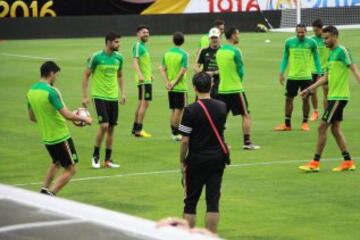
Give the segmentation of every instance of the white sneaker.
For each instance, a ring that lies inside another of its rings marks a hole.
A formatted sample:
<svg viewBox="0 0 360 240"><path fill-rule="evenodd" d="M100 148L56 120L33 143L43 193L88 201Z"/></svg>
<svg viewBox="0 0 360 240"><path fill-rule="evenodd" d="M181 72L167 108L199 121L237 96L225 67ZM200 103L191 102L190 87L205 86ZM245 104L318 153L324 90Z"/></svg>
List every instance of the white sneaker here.
<svg viewBox="0 0 360 240"><path fill-rule="evenodd" d="M177 135L171 135L171 139L175 141L181 141L182 140L182 136L179 134Z"/></svg>
<svg viewBox="0 0 360 240"><path fill-rule="evenodd" d="M115 163L111 160L107 160L106 162L105 160L104 166L110 168L119 168L120 166L120 165Z"/></svg>
<svg viewBox="0 0 360 240"><path fill-rule="evenodd" d="M249 145L243 145L243 149L246 150L256 150L260 149L260 146L252 144L247 144Z"/></svg>
<svg viewBox="0 0 360 240"><path fill-rule="evenodd" d="M96 169L99 169L100 168L100 164L99 157L93 156L92 159L92 167Z"/></svg>

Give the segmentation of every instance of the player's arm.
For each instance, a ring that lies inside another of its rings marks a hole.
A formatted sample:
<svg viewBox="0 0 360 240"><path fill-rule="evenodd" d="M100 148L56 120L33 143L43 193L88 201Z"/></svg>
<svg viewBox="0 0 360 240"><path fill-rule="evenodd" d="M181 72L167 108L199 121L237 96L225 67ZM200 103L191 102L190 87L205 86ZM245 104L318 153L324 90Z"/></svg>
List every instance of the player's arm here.
<svg viewBox="0 0 360 240"><path fill-rule="evenodd" d="M305 98L311 94L313 90L317 89L318 87L324 85L327 81L328 83L328 73L325 73L323 76L318 79L315 83L311 85L307 88L302 91L301 91L299 95L303 98Z"/></svg>
<svg viewBox="0 0 360 240"><path fill-rule="evenodd" d="M82 85L83 96L82 103L83 106L86 107L89 105L89 99L88 92L89 80L92 72L90 68L89 70L88 67L84 72L83 76Z"/></svg>
<svg viewBox="0 0 360 240"><path fill-rule="evenodd" d="M36 122L36 118L32 110L30 109L28 109L28 114L29 118L32 122Z"/></svg>
<svg viewBox="0 0 360 240"><path fill-rule="evenodd" d="M120 103L123 104L127 103L126 102L125 86L124 77L123 79L123 74L122 70L119 70L117 74L118 83L120 91L121 97Z"/></svg>
<svg viewBox="0 0 360 240"><path fill-rule="evenodd" d="M350 68L355 78L358 82L360 85L360 73L358 68L356 64L355 65L354 63L350 65Z"/></svg>
<svg viewBox="0 0 360 240"><path fill-rule="evenodd" d="M140 83L143 83L144 81L144 77L140 69L139 63L139 59L137 58L133 58L133 66L135 70L135 72L137 75Z"/></svg>
<svg viewBox="0 0 360 240"><path fill-rule="evenodd" d="M323 74L320 60L320 56L319 53L318 48L315 42L314 41L313 56L313 61L314 61L318 76L319 75Z"/></svg>
<svg viewBox="0 0 360 240"><path fill-rule="evenodd" d="M84 122L89 125L91 125L92 121L92 118L90 117L88 117L77 115L72 112L65 106L62 107L62 108L58 110L62 116L66 119L70 121L80 121Z"/></svg>
<svg viewBox="0 0 360 240"><path fill-rule="evenodd" d="M182 67L179 72L174 82L174 83L171 84L171 89L179 83L181 79L182 79L187 71L187 68L183 67Z"/></svg>
<svg viewBox="0 0 360 240"><path fill-rule="evenodd" d="M179 128L179 132L182 136L182 138L180 146L180 168L183 173L185 161L189 148L189 140L192 131L193 121L194 118L193 115L189 109L190 108L185 107L184 111Z"/></svg>
<svg viewBox="0 0 360 240"><path fill-rule="evenodd" d="M236 53L235 51L235 55L234 58L237 72L240 77L241 81L243 81L244 73L244 65L242 60L242 56L241 55L240 50L237 49Z"/></svg>
<svg viewBox="0 0 360 240"><path fill-rule="evenodd" d="M167 74L167 70L165 65L163 64L159 67L160 73L164 81L165 86L167 90L171 90L171 84Z"/></svg>
<svg viewBox="0 0 360 240"><path fill-rule="evenodd" d="M182 136L182 138L180 148L180 169L182 173L184 170L185 159L187 155L189 147L189 137L187 136Z"/></svg>
<svg viewBox="0 0 360 240"><path fill-rule="evenodd" d="M181 60L181 68L174 82L171 87L173 88L175 86L180 82L186 73L189 66L188 61L188 55L184 53Z"/></svg>
<svg viewBox="0 0 360 240"><path fill-rule="evenodd" d="M194 67L193 67L195 72L198 73L202 71L204 61L203 56L204 56L203 51L203 49L199 49L201 50L197 53L196 63L195 61Z"/></svg>
<svg viewBox="0 0 360 240"><path fill-rule="evenodd" d="M289 59L289 50L287 42L286 41L284 49L281 63L280 68L279 81L281 85L283 85L285 81L285 79L284 74L287 68Z"/></svg>
<svg viewBox="0 0 360 240"><path fill-rule="evenodd" d="M136 74L138 78L140 83L143 83L144 81L145 80L140 68L139 61L140 55L141 57L142 51L141 53L140 43L136 43L136 44L133 48L133 54L132 52L133 60L133 66Z"/></svg>

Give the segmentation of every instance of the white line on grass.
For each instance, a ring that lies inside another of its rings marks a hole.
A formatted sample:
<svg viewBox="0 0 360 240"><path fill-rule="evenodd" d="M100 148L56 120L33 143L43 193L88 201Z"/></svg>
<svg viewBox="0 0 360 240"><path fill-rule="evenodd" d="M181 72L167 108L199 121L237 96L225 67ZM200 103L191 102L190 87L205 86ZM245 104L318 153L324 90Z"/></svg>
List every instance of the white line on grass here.
<svg viewBox="0 0 360 240"><path fill-rule="evenodd" d="M72 219L70 220L64 220L52 221L48 221L29 223L12 225L10 226L0 227L0 233L5 232L13 231L17 230L34 228L51 226L62 225L66 225L70 224L86 222L83 220L76 219Z"/></svg>
<svg viewBox="0 0 360 240"><path fill-rule="evenodd" d="M24 58L32 59L49 60L60 60L59 58L43 57L36 56L24 55L15 54L7 53L0 53L1 56L13 57Z"/></svg>
<svg viewBox="0 0 360 240"><path fill-rule="evenodd" d="M166 174L179 173L179 170L163 170L161 171L144 172L134 173L122 174L112 175L108 175L89 177L77 178L71 179L71 182L75 182L86 181L103 179L112 178L116 178L134 176L142 176L157 175ZM274 165L281 164L298 163L307 162L310 160L306 159L308 160L292 160L278 161L260 162L246 163L236 164L232 164L228 167L234 168L235 167L244 167L259 166ZM14 184L14 186L20 186L39 185L43 183L41 182L34 182L30 183L26 183ZM341 160L338 158L326 158L328 159L324 159L320 160L323 162L326 161L334 161ZM360 159L360 157L355 157L354 160L359 159Z"/></svg>

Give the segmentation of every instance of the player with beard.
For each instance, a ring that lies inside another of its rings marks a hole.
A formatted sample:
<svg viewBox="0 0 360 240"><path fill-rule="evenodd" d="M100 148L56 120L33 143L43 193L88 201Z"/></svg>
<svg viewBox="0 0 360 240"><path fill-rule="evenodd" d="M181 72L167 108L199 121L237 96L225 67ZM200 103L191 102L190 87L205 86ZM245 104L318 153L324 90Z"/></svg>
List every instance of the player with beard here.
<svg viewBox="0 0 360 240"><path fill-rule="evenodd" d="M85 108L89 105L88 88L90 76L92 81L91 92L91 98L93 99L98 118L99 128L97 132L92 160L92 168L100 168L100 148L106 134L105 146L106 145L104 164L105 167L114 168L118 168L120 165L113 162L111 158L113 142L114 129L117 124L118 117L119 89L120 87L121 96L120 103L124 104L126 100L124 88L124 82L122 72L123 64L124 60L122 55L118 51L120 44L120 35L111 31L105 37L105 41L106 45L104 50L99 51L93 54L89 61L83 77L82 87L83 91L83 98L82 103Z"/></svg>

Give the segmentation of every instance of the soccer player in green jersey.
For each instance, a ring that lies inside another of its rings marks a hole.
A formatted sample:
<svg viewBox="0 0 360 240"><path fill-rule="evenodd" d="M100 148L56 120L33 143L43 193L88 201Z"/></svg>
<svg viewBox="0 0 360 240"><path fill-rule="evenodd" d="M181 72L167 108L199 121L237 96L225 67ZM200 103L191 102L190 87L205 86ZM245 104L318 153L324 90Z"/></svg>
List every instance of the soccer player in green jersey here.
<svg viewBox="0 0 360 240"><path fill-rule="evenodd" d="M78 158L73 141L70 135L65 119L73 121L81 121L91 125L92 119L89 117L77 116L66 107L63 101L60 91L53 86L59 75L60 68L55 62L49 61L42 64L40 69L41 79L37 83L33 84L27 95L29 118L38 125L42 134L42 139L52 159L52 163L45 178L42 188L40 192L49 195L54 195L60 191L70 180L76 171L75 165L78 161ZM61 166L66 170L56 179L55 184L53 181L59 171Z"/></svg>
<svg viewBox="0 0 360 240"><path fill-rule="evenodd" d="M342 133L340 125L343 118L343 111L350 98L349 83L349 69L351 70L360 85L360 73L348 49L338 43L338 37L339 34L337 28L333 26L328 26L323 29L323 36L326 45L330 50L326 72L318 81L300 93L301 97L306 97L315 89L324 84L328 83L329 92L327 98L327 106L318 129L318 136L316 152L313 160L309 163L299 167L301 170L309 172L316 172L320 170L320 161L321 155L325 147L327 138L327 130L331 125L331 131L341 152L344 159L343 163L332 170L338 172L338 171L355 170L355 164L350 155L343 132Z"/></svg>
<svg viewBox="0 0 360 240"><path fill-rule="evenodd" d="M306 37L306 27L303 23L296 26L296 36L287 39L285 43L283 56L280 68L279 80L281 85L284 85L285 79L284 74L286 69L289 67L286 85L286 90L285 97L286 95L285 108L285 123L278 126L273 130L278 131L291 131L291 117L293 110L293 103L294 99L298 94L299 89L303 90L312 84L312 74L311 67L309 63L310 61L314 61L316 68L316 74L322 74L319 55L316 42L313 39ZM309 97L303 98L303 119L301 127L301 130L305 131L309 131L308 120L310 109Z"/></svg>
<svg viewBox="0 0 360 240"><path fill-rule="evenodd" d="M228 113L230 110L234 116L241 115L242 117L242 125L244 140L243 150L255 150L261 148L258 146L251 143L250 136L250 128L251 124L250 113L248 109L248 104L243 87L244 71L244 66L241 51L235 46L239 41L239 30L233 27L226 30L225 35L228 43L222 45L218 50L216 54L216 59L218 67L220 79L218 94L218 99L222 101L226 104Z"/></svg>
<svg viewBox="0 0 360 240"><path fill-rule="evenodd" d="M323 38L322 37L322 33L323 23L320 19L316 19L312 24L314 34L315 35L311 37L317 44L319 53L320 61L323 72L325 72L326 64L329 54L329 50L326 46ZM318 103L317 93L315 89L311 96L311 101L313 109L313 112L310 118L310 121L315 121L319 118ZM324 109L326 108L327 98L327 91L328 93L327 83L322 86L323 90L323 103ZM313 61L311 61L312 69L312 74L313 84L320 76L316 73L316 69L315 65Z"/></svg>
<svg viewBox="0 0 360 240"><path fill-rule="evenodd" d="M188 90L186 73L188 68L188 55L181 47L184 42L184 34L181 32L175 32L173 35L173 42L175 46L169 49L165 54L162 61L162 66L160 67L160 71L165 83L166 87L168 91L169 107L171 111L170 125L172 133L172 139L176 141L181 141L181 136L178 132L179 124L186 102L187 92Z"/></svg>
<svg viewBox="0 0 360 240"><path fill-rule="evenodd" d="M202 36L199 43L199 47L198 52L202 49L207 48L210 46L210 41L209 36L210 35L206 34ZM213 27L218 28L221 34L220 35L220 40L225 31L225 23L224 21L220 19L216 19L214 22Z"/></svg>
<svg viewBox="0 0 360 240"><path fill-rule="evenodd" d="M120 44L120 35L111 31L105 37L105 49L94 53L89 60L87 67L84 73L82 84L83 94L82 104L87 108L89 104L88 89L90 75L92 80L91 91L91 97L93 100L96 110L98 118L99 126L95 140L95 144L92 159L92 167L97 169L100 168L100 148L106 134L105 146L106 145L104 161L104 166L111 168L118 168L120 165L113 162L111 158L113 143L114 128L117 124L118 117L119 91L120 87L121 97L120 103L124 104L126 100L124 87L124 83L122 71L124 61L123 57L118 51Z"/></svg>
<svg viewBox="0 0 360 240"><path fill-rule="evenodd" d="M141 25L137 27L137 41L133 44L132 49L133 64L135 72L135 80L138 87L138 97L139 103L135 113L135 118L133 126L132 133L135 137L150 137L152 135L143 130L143 123L146 112L152 99L152 78L153 80L152 71L151 60L149 52L147 48L146 43L149 39L149 29L146 25Z"/></svg>

